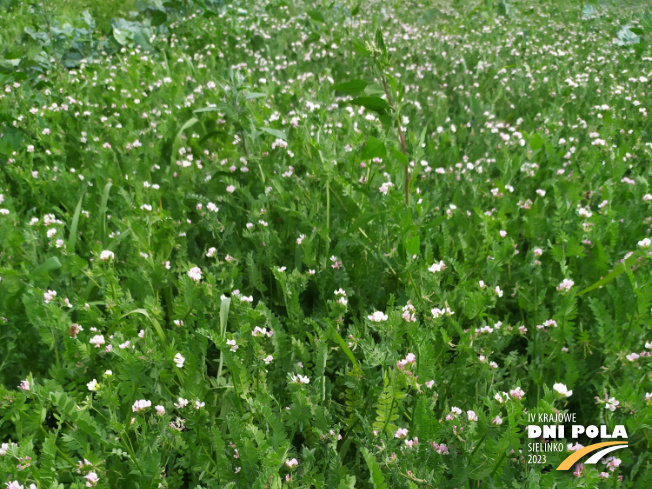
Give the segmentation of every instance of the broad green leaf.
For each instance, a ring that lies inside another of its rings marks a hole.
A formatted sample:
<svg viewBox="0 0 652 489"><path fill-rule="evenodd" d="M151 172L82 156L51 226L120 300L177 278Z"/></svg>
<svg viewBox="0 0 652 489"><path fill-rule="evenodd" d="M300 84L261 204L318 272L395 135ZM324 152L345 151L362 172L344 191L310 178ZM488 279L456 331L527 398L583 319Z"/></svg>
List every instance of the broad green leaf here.
<svg viewBox="0 0 652 489"><path fill-rule="evenodd" d="M362 41L355 39L350 42L351 43L355 51L360 55L364 57L369 57L371 53L370 52L367 48L365 43Z"/></svg>
<svg viewBox="0 0 652 489"><path fill-rule="evenodd" d="M321 22L325 22L325 19L322 13L318 10L312 10L307 12L310 18L316 21Z"/></svg>
<svg viewBox="0 0 652 489"><path fill-rule="evenodd" d="M393 147L391 149L392 153L397 159L400 162L404 165L408 165L409 164L409 160L407 156L403 154L403 152Z"/></svg>
<svg viewBox="0 0 652 489"><path fill-rule="evenodd" d="M333 90L342 92L354 95L358 94L364 91L368 84L365 80L353 80L331 86Z"/></svg>
<svg viewBox="0 0 652 489"><path fill-rule="evenodd" d="M250 100L254 99L267 97L267 95L266 93L258 92L248 92L246 96L245 95L245 100Z"/></svg>
<svg viewBox="0 0 652 489"><path fill-rule="evenodd" d="M362 106L369 110L379 113L384 113L390 110L390 107L387 101L379 97L371 96L362 96L354 99L349 102L353 105Z"/></svg>
<svg viewBox="0 0 652 489"><path fill-rule="evenodd" d="M382 141L374 137L369 137L366 142L365 146L363 149L360 157L364 160L369 160L377 157L380 158L386 156L386 147Z"/></svg>
<svg viewBox="0 0 652 489"><path fill-rule="evenodd" d="M260 130L276 137L287 141L287 136L285 132L280 130L273 129L268 127L261 127Z"/></svg>
<svg viewBox="0 0 652 489"><path fill-rule="evenodd" d="M412 255L416 255L420 254L420 244L421 246L420 237L417 235L407 241L406 246L406 247L408 254Z"/></svg>
<svg viewBox="0 0 652 489"><path fill-rule="evenodd" d="M544 139L537 133L535 133L531 136L530 141L530 146L534 151L538 150L542 148L544 143Z"/></svg>
<svg viewBox="0 0 652 489"><path fill-rule="evenodd" d="M51 271L59 268L62 266L61 263L57 257L50 257L40 265L35 268L31 273L32 276L37 276Z"/></svg>

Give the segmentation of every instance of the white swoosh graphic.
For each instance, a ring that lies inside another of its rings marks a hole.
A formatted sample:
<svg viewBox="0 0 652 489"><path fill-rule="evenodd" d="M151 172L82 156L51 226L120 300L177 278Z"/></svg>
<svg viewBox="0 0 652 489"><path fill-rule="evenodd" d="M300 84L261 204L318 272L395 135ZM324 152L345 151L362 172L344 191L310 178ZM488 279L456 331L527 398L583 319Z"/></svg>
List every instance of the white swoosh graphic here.
<svg viewBox="0 0 652 489"><path fill-rule="evenodd" d="M629 445L617 445L615 446L611 446L597 452L584 462L586 464L595 464L607 454L612 451L627 447Z"/></svg>

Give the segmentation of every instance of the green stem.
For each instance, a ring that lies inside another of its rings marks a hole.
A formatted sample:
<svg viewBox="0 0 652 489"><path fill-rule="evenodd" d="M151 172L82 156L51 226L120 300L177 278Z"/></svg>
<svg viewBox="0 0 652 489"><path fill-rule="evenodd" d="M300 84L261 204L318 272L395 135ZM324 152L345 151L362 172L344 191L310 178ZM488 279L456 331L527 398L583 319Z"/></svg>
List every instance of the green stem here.
<svg viewBox="0 0 652 489"><path fill-rule="evenodd" d="M40 428L47 437L53 441L53 444L59 454L69 463L74 467L75 466L76 466L75 462L67 455L56 445L56 442L48 432L41 426Z"/></svg>

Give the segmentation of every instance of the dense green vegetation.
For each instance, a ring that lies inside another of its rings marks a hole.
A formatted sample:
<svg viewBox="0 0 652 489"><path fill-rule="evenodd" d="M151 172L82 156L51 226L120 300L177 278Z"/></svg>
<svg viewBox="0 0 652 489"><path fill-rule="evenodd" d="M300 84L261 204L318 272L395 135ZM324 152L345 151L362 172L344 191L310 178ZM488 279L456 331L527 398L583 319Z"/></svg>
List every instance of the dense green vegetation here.
<svg viewBox="0 0 652 489"><path fill-rule="evenodd" d="M11 489L42 488L497 488L648 487L652 481L651 271L652 131L648 112L652 71L652 10L642 4L513 1L360 3L172 1L4 2L0 16L0 482ZM566 472L554 469L579 446L608 440L565 437L562 451L531 459L528 415L575 413L578 425L625 426L629 445L594 465L583 460Z"/></svg>

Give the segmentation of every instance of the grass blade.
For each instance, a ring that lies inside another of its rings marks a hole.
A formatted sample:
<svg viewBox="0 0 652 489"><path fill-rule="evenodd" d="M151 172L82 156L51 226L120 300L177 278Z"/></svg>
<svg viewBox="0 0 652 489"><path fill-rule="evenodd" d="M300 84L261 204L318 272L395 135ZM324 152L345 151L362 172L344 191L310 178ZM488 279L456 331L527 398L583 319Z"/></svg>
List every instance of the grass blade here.
<svg viewBox="0 0 652 489"><path fill-rule="evenodd" d="M85 194L85 188L80 197L74 213L69 235L67 248L70 253L74 253L76 244L78 224L82 205L83 198Z"/></svg>
<svg viewBox="0 0 652 489"><path fill-rule="evenodd" d="M106 215L108 200L112 184L113 183L109 181L105 186L103 191L101 203L100 208L100 214L101 234L100 238L102 243L105 244L106 238L106 231L107 227L106 222Z"/></svg>

